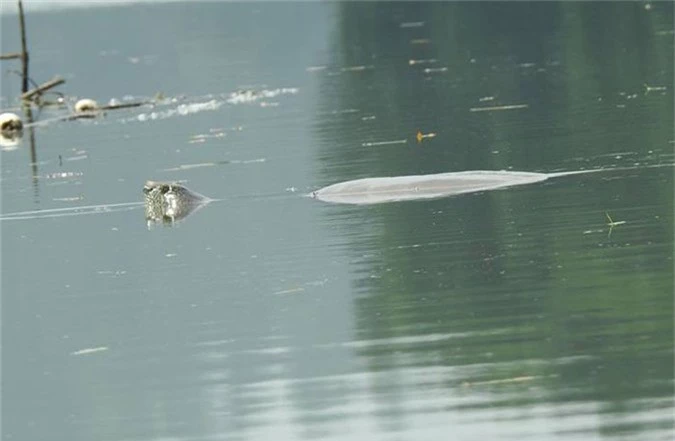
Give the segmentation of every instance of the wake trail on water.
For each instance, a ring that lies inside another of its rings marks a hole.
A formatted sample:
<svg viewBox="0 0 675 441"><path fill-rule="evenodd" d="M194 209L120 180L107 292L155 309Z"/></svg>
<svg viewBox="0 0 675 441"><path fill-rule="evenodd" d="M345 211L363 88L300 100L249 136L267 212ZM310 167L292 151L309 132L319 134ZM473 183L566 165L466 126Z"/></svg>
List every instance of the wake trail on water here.
<svg viewBox="0 0 675 441"><path fill-rule="evenodd" d="M675 164L670 163L666 164L640 165L625 167L605 168L582 170L561 172L543 173L549 178L563 177L568 176L604 172L625 171L636 170L652 168L675 167Z"/></svg>
<svg viewBox="0 0 675 441"><path fill-rule="evenodd" d="M0 221L35 219L60 217L80 215L99 214L116 212L127 211L139 208L143 206L145 202L126 202L128 203L105 204L49 209L24 211L4 214L0 215Z"/></svg>
<svg viewBox="0 0 675 441"><path fill-rule="evenodd" d="M655 165L636 165L627 167L604 168L550 173L497 170L480 170L449 172L435 174L366 178L341 182L324 187L309 194L314 198L325 202L361 205L429 199L435 199L464 194L490 191L537 183L551 179L574 175L644 169L658 167L673 167L673 164L659 164Z"/></svg>
<svg viewBox="0 0 675 441"><path fill-rule="evenodd" d="M33 210L10 213L0 215L0 221L25 220L110 213L134 210L144 206L146 202L125 202L120 203L46 209ZM513 172L507 171L495 173L513 174L515 176L521 174L534 176L534 179L529 179L523 184L539 182L547 179L570 176L597 173L636 170L651 168L675 167L675 164L656 164L654 165L640 165L627 167L605 168L546 173ZM215 203L245 199L255 201L284 199L294 197L296 194L280 193L269 193L266 194L239 195L221 199L213 199L204 197L204 205ZM424 178L424 175L417 177L379 178L368 178L335 185L342 185L360 181L367 181L372 182L383 179L418 178ZM469 176L473 174L478 175L487 171L462 171L455 174ZM516 181L511 184L500 185L499 188L522 184ZM382 192L382 189L371 188L367 191L374 193ZM489 191L490 187L478 188L471 191ZM316 198L317 192L300 196ZM335 194L350 195L350 191L339 191ZM449 195L442 192L437 195L441 197ZM355 192L357 195L365 190ZM430 178L435 175L425 175ZM402 191L399 187L396 191ZM455 173L448 173L449 176ZM536 178L537 174L541 178Z"/></svg>
<svg viewBox="0 0 675 441"><path fill-rule="evenodd" d="M106 204L48 209L30 210L4 214L0 214L0 222L4 221L25 220L87 215L111 213L129 211L141 208L145 205L145 202L123 202L125 203ZM283 192L278 194L259 194L244 196L237 196L221 199L214 199L205 197L201 205L208 205L216 203L241 199L263 200L278 199L291 196Z"/></svg>

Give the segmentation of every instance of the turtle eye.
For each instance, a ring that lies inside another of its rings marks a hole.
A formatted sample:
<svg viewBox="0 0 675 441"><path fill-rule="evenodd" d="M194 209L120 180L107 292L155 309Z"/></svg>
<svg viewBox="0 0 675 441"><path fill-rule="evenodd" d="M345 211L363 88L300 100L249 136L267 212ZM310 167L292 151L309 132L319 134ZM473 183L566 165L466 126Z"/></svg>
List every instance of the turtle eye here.
<svg viewBox="0 0 675 441"><path fill-rule="evenodd" d="M156 188L156 182L148 180L145 184L143 188L143 192L146 194L148 194L153 191L154 188Z"/></svg>

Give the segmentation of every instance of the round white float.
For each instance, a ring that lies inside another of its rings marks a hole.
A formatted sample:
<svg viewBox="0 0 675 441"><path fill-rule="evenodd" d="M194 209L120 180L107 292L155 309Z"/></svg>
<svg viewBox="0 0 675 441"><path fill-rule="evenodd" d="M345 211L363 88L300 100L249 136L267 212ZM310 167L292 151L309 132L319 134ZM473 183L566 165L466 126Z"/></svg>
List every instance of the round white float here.
<svg viewBox="0 0 675 441"><path fill-rule="evenodd" d="M75 113L93 112L98 111L100 108L98 104L95 100L91 99L81 99L76 102L75 107Z"/></svg>
<svg viewBox="0 0 675 441"><path fill-rule="evenodd" d="M17 148L22 135L23 124L19 116L13 113L8 112L0 114L0 149L5 150L13 150Z"/></svg>
<svg viewBox="0 0 675 441"><path fill-rule="evenodd" d="M8 133L14 133L19 132L23 129L23 124L19 116L13 113L8 112L0 114L0 130L3 134Z"/></svg>

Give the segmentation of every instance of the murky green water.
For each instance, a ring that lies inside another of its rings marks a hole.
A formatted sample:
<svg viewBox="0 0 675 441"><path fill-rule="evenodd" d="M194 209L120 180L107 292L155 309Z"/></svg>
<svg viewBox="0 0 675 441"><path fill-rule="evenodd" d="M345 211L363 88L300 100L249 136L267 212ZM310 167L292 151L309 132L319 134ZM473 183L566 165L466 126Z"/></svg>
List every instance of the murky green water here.
<svg viewBox="0 0 675 441"><path fill-rule="evenodd" d="M32 76L40 83L59 73L68 79L61 92L100 101L141 99L162 92L167 99L153 107L112 111L102 120L55 123L34 129L34 159L27 134L17 149L2 151L2 437L7 440L67 440L450 439L667 439L673 438L673 167L645 168L673 162L673 9L670 3L527 3L436 4L181 4L38 12L28 15ZM516 188L434 200L366 206L331 205L302 196L323 186L348 179L483 169L551 172L599 167L636 168L561 178ZM142 186L147 179L184 181L189 188L218 200L172 227L147 227L142 206L111 208L109 204L143 201ZM21 82L6 71L17 64L2 62L2 108L14 106ZM17 50L16 16L2 15L2 53ZM108 207L75 215L70 211L44 211L79 206ZM618 224L610 233L606 213ZM7 220L8 213L30 212Z"/></svg>

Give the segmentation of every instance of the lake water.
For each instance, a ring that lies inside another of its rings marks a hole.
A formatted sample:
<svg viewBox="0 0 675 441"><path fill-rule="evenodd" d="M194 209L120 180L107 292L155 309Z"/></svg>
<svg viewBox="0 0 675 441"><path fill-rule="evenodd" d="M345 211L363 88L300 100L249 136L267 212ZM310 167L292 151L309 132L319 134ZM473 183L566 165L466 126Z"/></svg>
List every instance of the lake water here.
<svg viewBox="0 0 675 441"><path fill-rule="evenodd" d="M39 83L61 74L68 81L58 89L69 96L126 102L164 96L156 105L108 112L105 118L44 124L26 132L19 145L1 151L2 219L2 440L140 441L255 440L473 440L500 439L565 440L674 439L673 274L673 3L356 3L184 3L27 11L30 75ZM473 170L549 172L616 167L620 170L565 177L508 189L438 199L363 206L329 204L304 196L323 186L350 179ZM218 200L173 225L147 225L142 205L110 205L143 202L143 184L148 180L179 180L192 190ZM2 61L2 109L16 107L20 88L16 61ZM16 14L2 14L2 53L19 49ZM59 112L46 109L35 118L44 121Z"/></svg>

